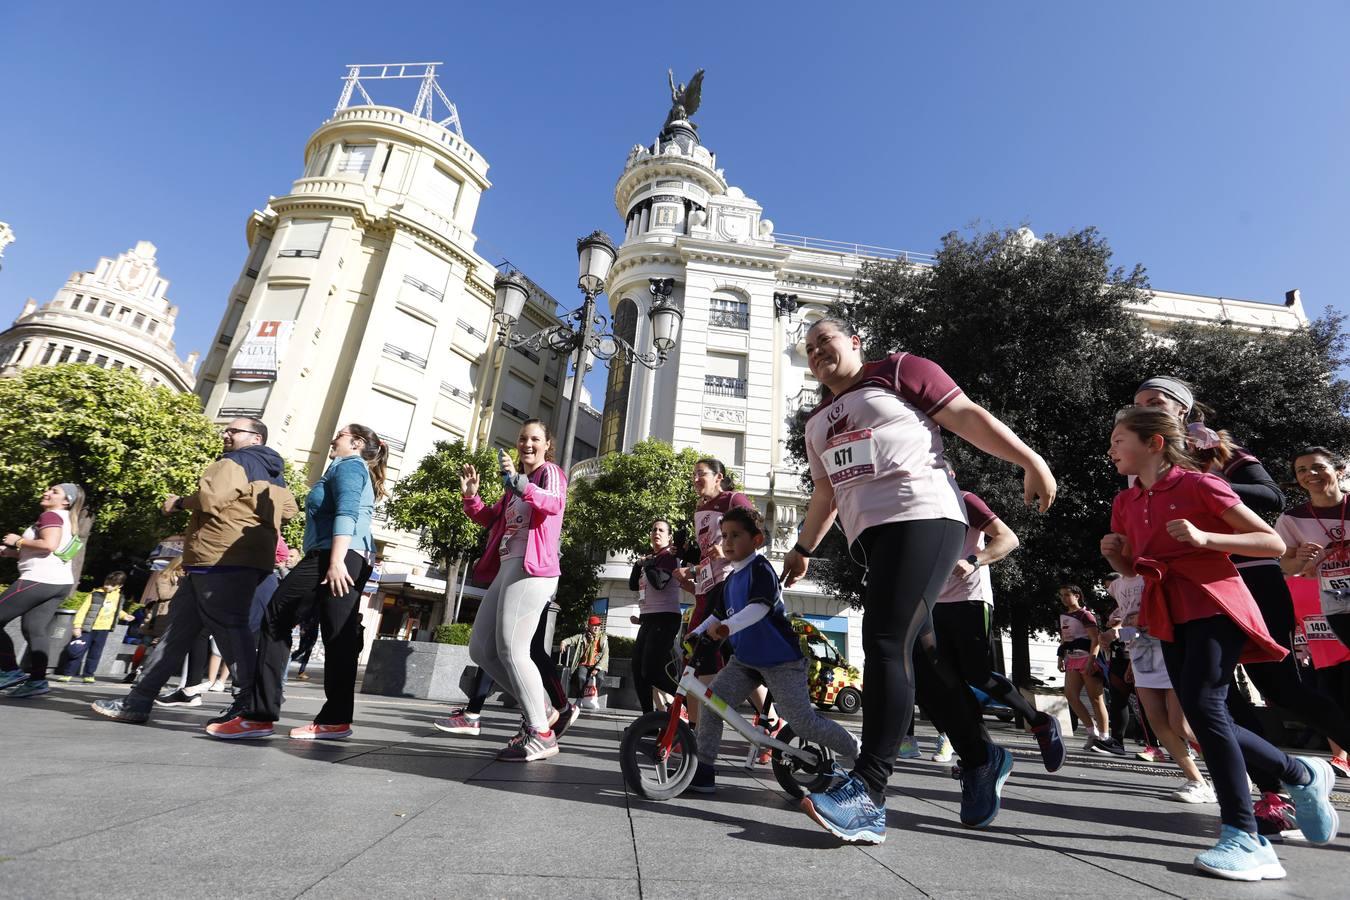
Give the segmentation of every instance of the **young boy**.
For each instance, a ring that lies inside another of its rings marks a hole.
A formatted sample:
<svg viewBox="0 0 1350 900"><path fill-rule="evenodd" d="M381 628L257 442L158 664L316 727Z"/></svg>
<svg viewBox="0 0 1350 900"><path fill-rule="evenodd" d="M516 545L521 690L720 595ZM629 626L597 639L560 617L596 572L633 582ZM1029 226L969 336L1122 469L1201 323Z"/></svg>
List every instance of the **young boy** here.
<svg viewBox="0 0 1350 900"><path fill-rule="evenodd" d="M854 735L816 711L809 698L805 661L797 638L787 618L777 576L768 560L756 551L763 545L762 516L756 509L733 508L724 513L721 523L723 553L731 563L732 574L725 580L719 604L693 634L705 632L714 639L730 638L735 654L710 685L714 694L733 707L741 703L760 682L768 686L778 710L798 736L831 749L837 756L851 760L857 756L858 745ZM697 728L698 767L691 789L699 793L715 792L715 767L724 723L717 715L700 716Z"/></svg>
<svg viewBox="0 0 1350 900"><path fill-rule="evenodd" d="M113 571L106 576L102 587L91 592L75 614L71 640L67 650L67 660L60 674L52 679L61 682L69 682L79 674L83 663L83 683L96 683L95 674L107 640L118 621L129 621L134 617L121 609L121 586L125 583L126 575L123 571Z"/></svg>

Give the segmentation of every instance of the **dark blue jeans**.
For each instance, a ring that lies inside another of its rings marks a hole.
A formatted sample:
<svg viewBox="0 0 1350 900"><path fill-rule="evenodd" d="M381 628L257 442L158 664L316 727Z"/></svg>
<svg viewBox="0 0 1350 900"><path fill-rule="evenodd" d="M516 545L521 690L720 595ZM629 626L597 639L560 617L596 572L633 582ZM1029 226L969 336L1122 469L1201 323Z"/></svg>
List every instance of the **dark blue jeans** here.
<svg viewBox="0 0 1350 900"><path fill-rule="evenodd" d="M82 632L82 642L73 642L67 646L67 661L62 670L61 674L72 677L82 674L89 676L95 676L110 630ZM83 670L81 673L81 663L83 663Z"/></svg>
<svg viewBox="0 0 1350 900"><path fill-rule="evenodd" d="M1200 744L1217 795L1222 823L1252 834L1258 831L1246 772L1287 783L1306 783L1306 769L1302 764L1261 737L1233 722L1226 702L1229 685L1247 635L1228 616L1219 615L1175 625L1174 641L1162 643L1165 663L1185 715Z"/></svg>

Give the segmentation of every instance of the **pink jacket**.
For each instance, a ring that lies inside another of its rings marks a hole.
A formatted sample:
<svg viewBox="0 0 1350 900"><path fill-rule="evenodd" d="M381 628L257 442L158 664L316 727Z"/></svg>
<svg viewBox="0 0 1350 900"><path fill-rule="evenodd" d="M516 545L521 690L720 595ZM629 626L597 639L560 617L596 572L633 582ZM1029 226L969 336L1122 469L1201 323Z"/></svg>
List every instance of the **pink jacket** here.
<svg viewBox="0 0 1350 900"><path fill-rule="evenodd" d="M547 461L530 475L524 499L532 509L532 514L523 569L531 576L555 577L560 574L559 556L561 531L567 493L567 480L560 467ZM505 530L505 510L512 494L506 492L497 504L489 508L477 494L463 498L463 510L475 523L490 528L487 549L472 571L474 579L481 583L490 583L496 576L500 567L499 545Z"/></svg>

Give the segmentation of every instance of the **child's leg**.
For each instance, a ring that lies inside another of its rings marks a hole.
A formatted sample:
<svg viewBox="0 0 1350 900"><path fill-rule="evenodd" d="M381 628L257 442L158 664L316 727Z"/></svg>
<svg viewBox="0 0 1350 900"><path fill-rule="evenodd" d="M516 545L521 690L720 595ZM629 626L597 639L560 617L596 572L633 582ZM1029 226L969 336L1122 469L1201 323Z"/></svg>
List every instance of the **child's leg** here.
<svg viewBox="0 0 1350 900"><path fill-rule="evenodd" d="M1139 687L1137 689L1140 701L1153 724L1156 737L1182 771L1188 781L1202 781L1203 779L1195 763L1189 756L1184 738L1173 729L1169 711L1169 704L1175 703L1173 690Z"/></svg>
<svg viewBox="0 0 1350 900"><path fill-rule="evenodd" d="M743 665L734 658L714 677L711 686L714 694L726 702L729 707L734 707L742 702L760 682L758 674ZM715 763L719 751L723 728L723 719L709 710L699 717L697 725L697 753L699 761L710 765ZM702 704L695 702L690 707Z"/></svg>
<svg viewBox="0 0 1350 900"><path fill-rule="evenodd" d="M1093 728L1093 718L1087 707L1083 702L1081 697L1084 686L1084 676L1082 670L1067 670L1065 674L1064 689L1064 695L1071 709L1079 722L1087 725L1089 729Z"/></svg>
<svg viewBox="0 0 1350 900"><path fill-rule="evenodd" d="M799 660L760 670L780 712L796 735L829 748L840 758L855 760L859 749L857 739L839 724L821 715L811 703L807 684L805 660ZM703 742L700 734L700 756Z"/></svg>

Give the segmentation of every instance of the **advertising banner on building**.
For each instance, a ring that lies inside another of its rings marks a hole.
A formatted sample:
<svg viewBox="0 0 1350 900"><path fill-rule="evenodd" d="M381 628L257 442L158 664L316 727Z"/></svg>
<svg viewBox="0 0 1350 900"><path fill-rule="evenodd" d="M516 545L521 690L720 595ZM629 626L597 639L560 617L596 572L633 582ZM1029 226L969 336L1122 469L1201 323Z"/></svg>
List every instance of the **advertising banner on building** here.
<svg viewBox="0 0 1350 900"><path fill-rule="evenodd" d="M1340 642L1329 626L1321 610L1320 585L1316 578L1286 577L1293 599L1296 619L1295 628L1302 635L1315 668L1322 669L1350 661L1350 649Z"/></svg>
<svg viewBox="0 0 1350 900"><path fill-rule="evenodd" d="M295 321L275 320L249 320L245 339L233 360L229 378L233 381L259 381L270 382L276 380L279 364L283 357L295 325Z"/></svg>

